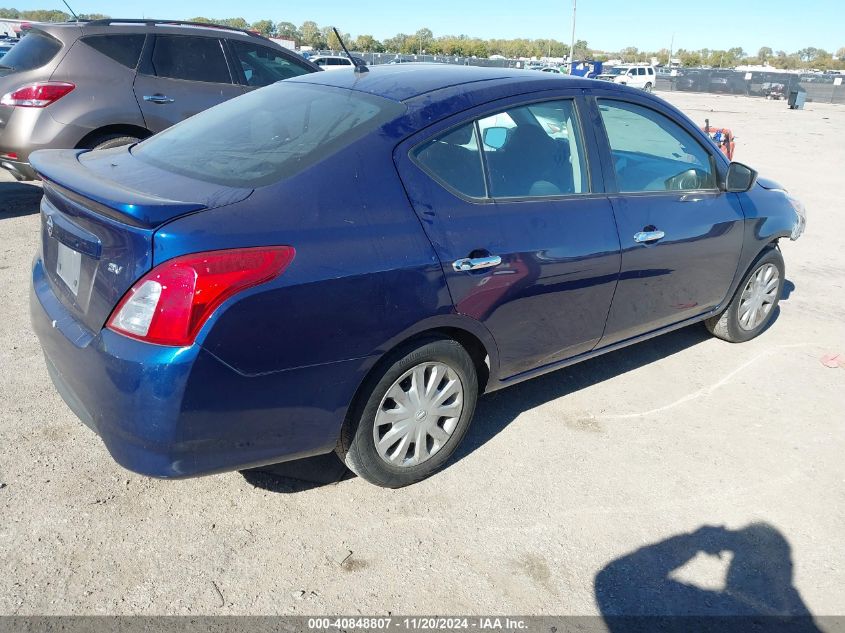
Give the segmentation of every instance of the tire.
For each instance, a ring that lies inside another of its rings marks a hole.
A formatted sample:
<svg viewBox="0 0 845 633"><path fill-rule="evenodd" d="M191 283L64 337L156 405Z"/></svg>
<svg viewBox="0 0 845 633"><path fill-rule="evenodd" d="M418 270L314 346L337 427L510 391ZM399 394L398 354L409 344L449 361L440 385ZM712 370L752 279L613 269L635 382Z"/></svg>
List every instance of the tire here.
<svg viewBox="0 0 845 633"><path fill-rule="evenodd" d="M419 341L398 350L387 359L379 372L370 379L343 427L336 452L350 470L369 482L382 487L398 488L423 480L443 468L463 439L471 422L478 396L478 378L473 362L466 350L454 340L437 338ZM415 388L421 382L432 398L416 399ZM377 437L381 438L381 454L377 444ZM402 417L401 410L408 410L408 417ZM449 416L435 414L445 412L456 414ZM438 398L445 404L437 405Z"/></svg>
<svg viewBox="0 0 845 633"><path fill-rule="evenodd" d="M771 321L776 311L782 293L785 280L785 267L783 258L778 248L769 248L761 254L751 267L739 285L732 300L721 314L706 320L705 325L709 332L718 338L733 343L745 342L754 338L764 331ZM755 306L764 313L756 318L751 313ZM764 291L774 284L769 292ZM772 277L775 271L778 279Z"/></svg>
<svg viewBox="0 0 845 633"><path fill-rule="evenodd" d="M115 133L117 134L109 134L96 137L84 145L87 149L96 150L108 149L121 146L132 144L139 142L139 138L123 134Z"/></svg>
<svg viewBox="0 0 845 633"><path fill-rule="evenodd" d="M647 83L644 87L644 91L649 93L652 92L652 85L651 83Z"/></svg>

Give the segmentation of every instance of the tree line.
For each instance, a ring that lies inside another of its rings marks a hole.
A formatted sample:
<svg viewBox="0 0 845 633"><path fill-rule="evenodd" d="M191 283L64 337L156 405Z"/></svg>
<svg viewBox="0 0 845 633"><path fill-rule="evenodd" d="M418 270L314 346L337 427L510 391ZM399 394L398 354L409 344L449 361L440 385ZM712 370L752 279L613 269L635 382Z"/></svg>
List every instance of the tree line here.
<svg viewBox="0 0 845 633"><path fill-rule="evenodd" d="M679 60L683 67L695 67L706 66L728 68L744 65L768 65L778 69L790 70L808 68L823 70L845 69L845 47L840 47L835 54L819 48L809 47L790 53L783 50L774 51L771 47L763 46L755 54L746 52L740 46L724 50L709 49L687 50L682 48L672 52L672 59ZM640 51L634 47L627 47L617 53L624 62L644 62L656 57L664 63L668 60L670 52L665 48L655 52Z"/></svg>
<svg viewBox="0 0 845 633"><path fill-rule="evenodd" d="M401 33L381 41L367 33L354 38L348 33L340 34L349 48L360 52L488 57L492 55L500 55L509 58L546 57L568 57L570 45L554 39L485 39L463 35L445 35L435 37L430 29L422 28L412 34ZM762 46L755 54L746 52L743 48L686 50L682 48L671 52L671 57L686 67L708 66L730 68L740 65L767 64L778 69L816 68L821 70L845 69L845 45L834 54L821 48L809 47L791 53ZM259 20L249 24L243 17L215 19L199 16L190 21L219 24L236 28L253 30L265 36L294 40L299 44L317 49L340 50L340 45L330 26L319 26L315 21L306 21L298 26L288 21ZM591 49L585 40L575 42L575 59L593 58L602 61L621 59L624 63L649 62L655 58L661 63L669 63L670 50L646 51L630 46L617 51L602 51ZM0 8L0 19L9 18L48 22L71 20L70 14L57 10L39 10L19 11L15 9ZM79 14L80 19L95 19L109 17L101 14Z"/></svg>

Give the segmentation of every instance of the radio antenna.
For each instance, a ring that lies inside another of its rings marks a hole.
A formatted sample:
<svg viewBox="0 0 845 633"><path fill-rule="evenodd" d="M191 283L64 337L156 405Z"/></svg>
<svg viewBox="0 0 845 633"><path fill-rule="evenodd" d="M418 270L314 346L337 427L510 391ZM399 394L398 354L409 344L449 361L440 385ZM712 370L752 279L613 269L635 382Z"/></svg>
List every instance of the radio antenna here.
<svg viewBox="0 0 845 633"><path fill-rule="evenodd" d="M354 73L365 73L369 71L365 63L356 61L356 59L351 55L346 46L338 31L335 27L331 27L346 55L350 60L354 66Z"/></svg>
<svg viewBox="0 0 845 633"><path fill-rule="evenodd" d="M78 15L75 13L66 0L62 0L63 3L67 8L73 16L76 22L80 22Z"/></svg>

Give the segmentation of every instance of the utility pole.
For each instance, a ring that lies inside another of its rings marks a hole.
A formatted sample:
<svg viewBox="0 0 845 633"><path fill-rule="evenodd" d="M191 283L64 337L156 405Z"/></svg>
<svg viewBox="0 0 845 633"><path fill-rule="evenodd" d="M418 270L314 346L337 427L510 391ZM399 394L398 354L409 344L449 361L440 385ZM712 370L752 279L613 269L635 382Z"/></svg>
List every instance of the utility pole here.
<svg viewBox="0 0 845 633"><path fill-rule="evenodd" d="M574 53L575 39L576 17L576 12L577 0L573 0L572 28L571 39L571 43L569 59L569 74L572 75L574 68Z"/></svg>
<svg viewBox="0 0 845 633"><path fill-rule="evenodd" d="M673 32L671 39L669 53L669 57L667 62L667 66L671 69L672 63L673 46L674 42L674 34Z"/></svg>

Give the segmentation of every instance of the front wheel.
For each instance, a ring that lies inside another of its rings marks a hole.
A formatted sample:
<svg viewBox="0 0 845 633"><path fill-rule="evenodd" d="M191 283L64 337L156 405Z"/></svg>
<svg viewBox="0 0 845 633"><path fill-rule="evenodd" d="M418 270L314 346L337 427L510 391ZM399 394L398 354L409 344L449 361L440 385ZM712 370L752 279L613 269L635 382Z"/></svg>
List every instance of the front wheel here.
<svg viewBox="0 0 845 633"><path fill-rule="evenodd" d="M644 87L645 92L649 92L648 93L652 92L652 85L651 83L647 83Z"/></svg>
<svg viewBox="0 0 845 633"><path fill-rule="evenodd" d="M773 317L781 295L785 278L785 267L782 255L777 248L770 248L757 260L739 286L735 295L725 310L719 315L705 321L705 326L714 336L730 342L744 342L756 337L767 327Z"/></svg>
<svg viewBox="0 0 845 633"><path fill-rule="evenodd" d="M381 372L370 381L370 386L356 408L351 412L342 432L337 452L351 470L369 482L383 487L396 488L412 484L430 476L442 468L461 442L473 416L478 394L478 379L472 359L460 344L451 339L429 339L399 350L386 362Z"/></svg>

